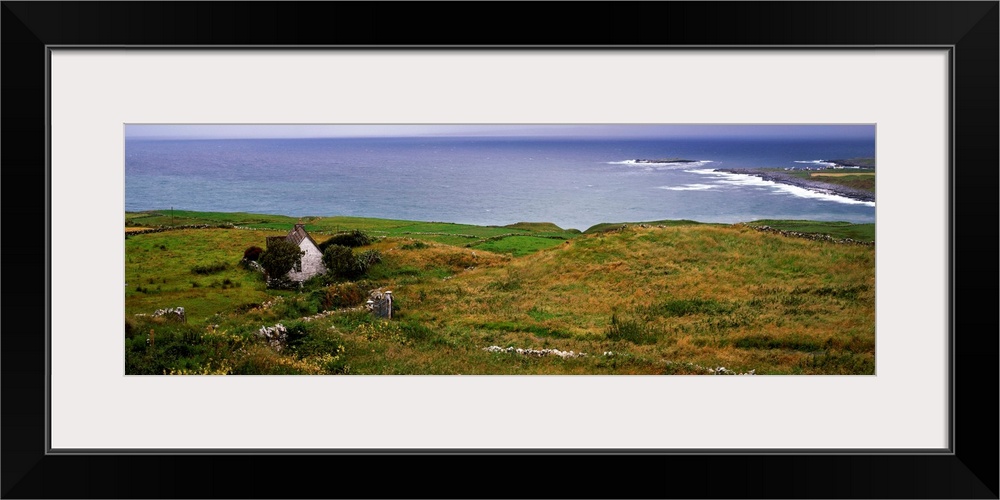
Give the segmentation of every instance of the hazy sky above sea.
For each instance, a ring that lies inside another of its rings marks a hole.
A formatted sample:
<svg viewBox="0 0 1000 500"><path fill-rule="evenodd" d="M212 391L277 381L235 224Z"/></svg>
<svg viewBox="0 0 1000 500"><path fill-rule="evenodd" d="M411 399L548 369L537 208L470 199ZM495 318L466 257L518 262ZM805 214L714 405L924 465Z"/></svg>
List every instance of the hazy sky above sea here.
<svg viewBox="0 0 1000 500"><path fill-rule="evenodd" d="M320 125L298 124L293 125L249 124L245 125L199 124L166 125L162 124L125 124L125 138L168 139L282 138L383 137L457 137L461 136L492 137L516 136L529 137L628 138L683 137L743 137L831 139L852 138L875 138L875 125L788 125L784 124L748 125L714 124L706 125L612 124L560 125L537 124L525 125L447 125L424 124L402 125Z"/></svg>

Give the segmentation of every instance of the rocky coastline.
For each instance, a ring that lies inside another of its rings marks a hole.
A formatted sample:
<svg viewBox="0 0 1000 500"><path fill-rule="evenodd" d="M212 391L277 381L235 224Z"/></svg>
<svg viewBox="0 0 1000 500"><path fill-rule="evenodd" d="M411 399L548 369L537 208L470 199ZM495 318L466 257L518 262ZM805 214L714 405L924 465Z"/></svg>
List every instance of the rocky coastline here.
<svg viewBox="0 0 1000 500"><path fill-rule="evenodd" d="M836 195L867 202L875 202L875 193L845 186L828 183L810 179L805 179L793 176L780 171L752 169L715 169L715 171L737 174L752 175L770 181L800 187L812 191Z"/></svg>

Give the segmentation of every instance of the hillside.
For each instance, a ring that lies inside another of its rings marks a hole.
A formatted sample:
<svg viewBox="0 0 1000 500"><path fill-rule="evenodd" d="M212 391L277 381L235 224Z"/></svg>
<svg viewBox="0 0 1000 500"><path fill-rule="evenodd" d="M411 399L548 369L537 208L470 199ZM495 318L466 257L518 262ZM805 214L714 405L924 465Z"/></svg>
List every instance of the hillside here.
<svg viewBox="0 0 1000 500"><path fill-rule="evenodd" d="M202 224L226 226L225 220L261 225L259 229L177 229L129 236L126 240L126 373L567 374L687 374L692 373L827 374L874 373L874 246L792 236L745 226L680 223L617 224L592 234L564 231L547 224L518 224L502 228L342 218L302 218L320 242L338 229L363 229L381 238L367 249L379 251L383 258L360 282L312 283L302 292L267 290L260 275L237 266L245 247L262 244L266 236L283 234L295 220L237 214L185 213ZM396 314L391 321L377 320L356 307L376 288L394 290ZM287 342L278 349L259 338L257 331L280 323L289 330ZM861 235L855 225L768 221L773 229L783 223L813 231L829 227ZM187 311L187 323L173 323L150 315L157 309L180 306ZM151 216L130 216L135 226L152 227Z"/></svg>

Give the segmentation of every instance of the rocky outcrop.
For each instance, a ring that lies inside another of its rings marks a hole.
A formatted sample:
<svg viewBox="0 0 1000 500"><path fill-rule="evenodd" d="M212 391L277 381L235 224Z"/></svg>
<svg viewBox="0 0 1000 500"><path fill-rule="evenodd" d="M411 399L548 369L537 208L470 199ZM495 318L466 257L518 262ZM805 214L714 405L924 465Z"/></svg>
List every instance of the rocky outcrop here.
<svg viewBox="0 0 1000 500"><path fill-rule="evenodd" d="M676 158L664 158L662 159L637 159L631 160L635 163L651 163L655 164L670 163L698 163L700 160L695 160Z"/></svg>

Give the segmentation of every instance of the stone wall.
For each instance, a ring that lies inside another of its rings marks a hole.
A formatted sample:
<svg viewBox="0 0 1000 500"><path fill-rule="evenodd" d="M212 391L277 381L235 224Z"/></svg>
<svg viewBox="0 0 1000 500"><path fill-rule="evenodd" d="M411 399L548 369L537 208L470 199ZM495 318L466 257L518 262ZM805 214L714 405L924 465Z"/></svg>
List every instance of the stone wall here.
<svg viewBox="0 0 1000 500"><path fill-rule="evenodd" d="M835 238L827 234L813 233L807 233L783 230L764 225L760 226L748 226L747 227L763 232L775 233L784 236L802 238L819 241L827 241L842 244L849 244L867 246L874 246L874 242L857 240L850 238Z"/></svg>
<svg viewBox="0 0 1000 500"><path fill-rule="evenodd" d="M186 313L184 307L177 307L173 308L158 309L151 314L139 313L134 316L143 317L163 318L168 321L183 323L186 323Z"/></svg>

